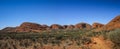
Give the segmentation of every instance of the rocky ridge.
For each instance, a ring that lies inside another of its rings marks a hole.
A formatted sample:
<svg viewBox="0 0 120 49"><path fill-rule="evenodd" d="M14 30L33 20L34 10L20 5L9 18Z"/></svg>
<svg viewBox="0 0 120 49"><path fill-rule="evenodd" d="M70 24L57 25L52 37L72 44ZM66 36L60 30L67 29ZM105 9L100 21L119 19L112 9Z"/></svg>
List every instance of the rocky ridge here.
<svg viewBox="0 0 120 49"><path fill-rule="evenodd" d="M50 30L55 29L89 29L87 30L91 29L104 30L113 30L119 28L120 28L120 15L118 16L113 19L107 24L106 25L99 23L93 23L92 25L85 23L78 23L74 25L66 25L52 24L51 26L45 25L41 25L36 23L26 22L22 23L20 26L16 27L7 27L1 30L1 31L12 32L38 32Z"/></svg>

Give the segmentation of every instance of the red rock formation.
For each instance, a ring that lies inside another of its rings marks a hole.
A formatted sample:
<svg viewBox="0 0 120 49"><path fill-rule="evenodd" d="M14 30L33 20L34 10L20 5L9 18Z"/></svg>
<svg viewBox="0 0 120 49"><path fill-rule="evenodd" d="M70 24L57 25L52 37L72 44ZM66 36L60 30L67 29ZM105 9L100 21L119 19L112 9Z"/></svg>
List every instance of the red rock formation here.
<svg viewBox="0 0 120 49"><path fill-rule="evenodd" d="M42 30L48 30L49 28L49 26L45 25L41 25L42 27L41 26Z"/></svg>
<svg viewBox="0 0 120 49"><path fill-rule="evenodd" d="M74 29L76 27L73 25L68 25L67 29Z"/></svg>
<svg viewBox="0 0 120 49"><path fill-rule="evenodd" d="M42 26L38 24L35 23L26 22L22 23L17 29L16 27L16 32L29 32L38 31L42 30Z"/></svg>
<svg viewBox="0 0 120 49"><path fill-rule="evenodd" d="M10 27L5 28L2 30L0 31L13 32L39 32L45 30L45 31L53 29L75 29L73 28L82 29L87 29L96 28L100 28L95 30L113 30L119 28L120 28L120 16L118 16L116 17L109 22L109 23L105 25L98 23L94 23L92 26L92 28L90 24L84 23L79 23L74 26L75 25L66 25L62 26L58 24L54 24L50 26L50 27L46 25L42 25L34 23L26 22L22 23L19 27L15 28L17 27L14 28Z"/></svg>
<svg viewBox="0 0 120 49"><path fill-rule="evenodd" d="M100 28L104 26L104 24L97 23L93 23L92 26L92 28Z"/></svg>
<svg viewBox="0 0 120 49"><path fill-rule="evenodd" d="M119 28L120 28L120 15L118 16L113 19L107 24L101 29L109 30L113 30Z"/></svg>
<svg viewBox="0 0 120 49"><path fill-rule="evenodd" d="M15 32L15 29L18 27L7 27L1 30L3 32Z"/></svg>
<svg viewBox="0 0 120 49"><path fill-rule="evenodd" d="M75 25L75 28L80 29L91 29L91 25L86 23L79 23Z"/></svg>
<svg viewBox="0 0 120 49"><path fill-rule="evenodd" d="M52 24L50 27L50 29L62 29L64 28L60 25L56 24Z"/></svg>
<svg viewBox="0 0 120 49"><path fill-rule="evenodd" d="M68 25L63 25L63 29L67 29Z"/></svg>

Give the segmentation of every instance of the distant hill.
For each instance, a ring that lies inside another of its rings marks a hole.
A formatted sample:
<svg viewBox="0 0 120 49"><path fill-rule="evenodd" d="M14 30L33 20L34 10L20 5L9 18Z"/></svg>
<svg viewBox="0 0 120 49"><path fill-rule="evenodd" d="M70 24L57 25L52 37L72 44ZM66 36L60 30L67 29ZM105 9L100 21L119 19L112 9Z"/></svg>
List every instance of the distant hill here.
<svg viewBox="0 0 120 49"><path fill-rule="evenodd" d="M104 30L108 31L113 30L119 28L120 28L120 15L111 20L108 24L104 25L105 24L97 23L97 22L92 24L92 25L85 23L78 23L74 25L62 25L64 26L57 24L52 24L51 26L36 24L38 23L24 22L19 26L17 27L7 27L1 30L1 31L8 32L38 32L50 30L57 29L97 29L94 31L99 31Z"/></svg>

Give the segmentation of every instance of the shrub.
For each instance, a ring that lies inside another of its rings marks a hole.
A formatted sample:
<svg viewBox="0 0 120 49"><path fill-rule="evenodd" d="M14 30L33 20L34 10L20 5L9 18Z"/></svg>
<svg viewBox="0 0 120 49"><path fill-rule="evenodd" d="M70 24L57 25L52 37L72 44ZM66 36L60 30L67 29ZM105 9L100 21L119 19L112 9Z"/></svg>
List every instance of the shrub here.
<svg viewBox="0 0 120 49"><path fill-rule="evenodd" d="M59 40L60 40L64 38L64 33L60 33L55 36L56 38L54 39Z"/></svg>
<svg viewBox="0 0 120 49"><path fill-rule="evenodd" d="M88 44L92 42L91 39L92 38L86 37L82 37L82 42L81 40L82 44Z"/></svg>
<svg viewBox="0 0 120 49"><path fill-rule="evenodd" d="M109 36L108 36L111 41L115 44L114 47L114 48L119 49L120 49L119 45L120 47L120 29L116 29L118 30L111 31L109 34Z"/></svg>
<svg viewBox="0 0 120 49"><path fill-rule="evenodd" d="M108 37L109 32L103 31L102 32L101 30L100 35L102 35L105 40L109 38Z"/></svg>
<svg viewBox="0 0 120 49"><path fill-rule="evenodd" d="M116 29L118 30L112 31L109 33L109 38L113 43L120 44L120 29Z"/></svg>

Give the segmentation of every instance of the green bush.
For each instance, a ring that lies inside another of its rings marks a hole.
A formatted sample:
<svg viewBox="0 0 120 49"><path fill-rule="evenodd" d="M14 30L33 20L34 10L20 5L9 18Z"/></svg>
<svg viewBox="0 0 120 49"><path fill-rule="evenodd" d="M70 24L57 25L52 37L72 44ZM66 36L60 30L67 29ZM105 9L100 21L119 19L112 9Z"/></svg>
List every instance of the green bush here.
<svg viewBox="0 0 120 49"><path fill-rule="evenodd" d="M109 38L113 43L120 44L120 29L116 29L118 30L112 31L109 33Z"/></svg>
<svg viewBox="0 0 120 49"><path fill-rule="evenodd" d="M120 49L120 29L116 29L118 30L111 31L109 34L108 38L115 44L113 48L116 49Z"/></svg>

